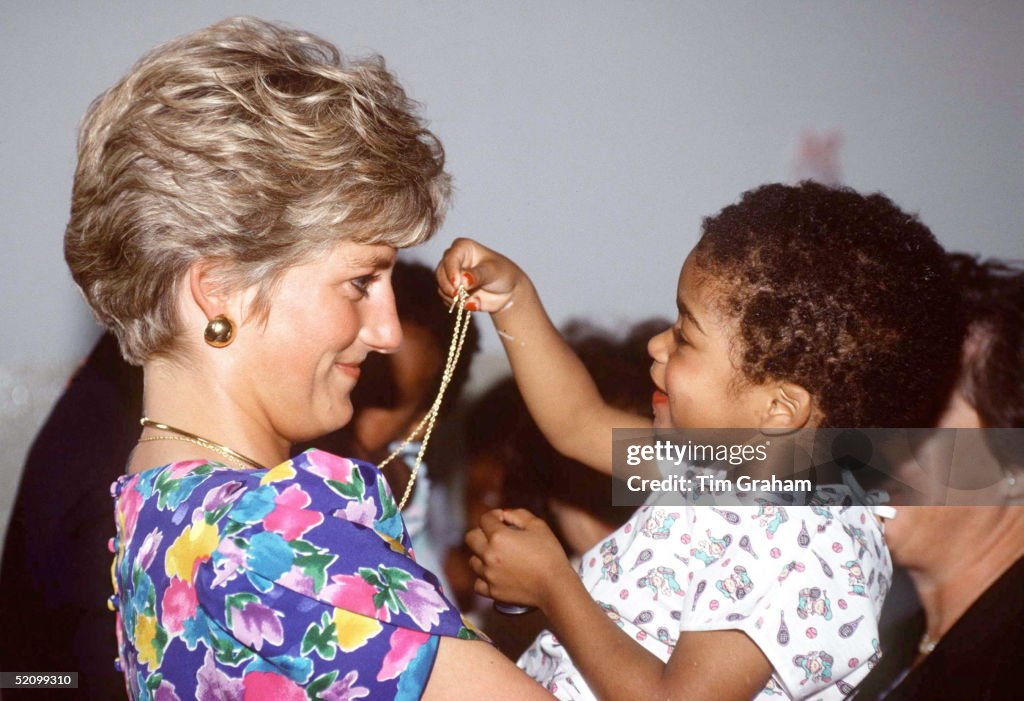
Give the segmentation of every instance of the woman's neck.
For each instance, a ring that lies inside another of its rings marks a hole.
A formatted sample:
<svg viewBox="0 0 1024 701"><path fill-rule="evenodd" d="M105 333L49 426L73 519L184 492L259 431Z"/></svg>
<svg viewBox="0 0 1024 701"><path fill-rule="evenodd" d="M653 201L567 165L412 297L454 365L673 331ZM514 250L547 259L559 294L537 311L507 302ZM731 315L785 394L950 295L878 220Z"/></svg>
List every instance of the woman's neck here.
<svg viewBox="0 0 1024 701"><path fill-rule="evenodd" d="M1012 507L946 507L944 508L970 510L974 516L981 509L994 509L993 518L970 518L961 520L956 529L950 529L949 537L940 548L933 548L933 557L908 569L924 609L927 639L935 643L953 626L976 600L1015 562L1024 554L1024 510Z"/></svg>
<svg viewBox="0 0 1024 701"><path fill-rule="evenodd" d="M266 467L277 465L289 456L290 442L278 434L241 383L226 384L218 379L222 373L203 372L203 369L164 359L153 359L144 366L143 414L150 419L191 433L242 454ZM207 458L225 462L224 455L205 447L178 440L159 440L139 444L130 461L129 470L135 471L181 459ZM142 436L165 436L177 435L147 427Z"/></svg>

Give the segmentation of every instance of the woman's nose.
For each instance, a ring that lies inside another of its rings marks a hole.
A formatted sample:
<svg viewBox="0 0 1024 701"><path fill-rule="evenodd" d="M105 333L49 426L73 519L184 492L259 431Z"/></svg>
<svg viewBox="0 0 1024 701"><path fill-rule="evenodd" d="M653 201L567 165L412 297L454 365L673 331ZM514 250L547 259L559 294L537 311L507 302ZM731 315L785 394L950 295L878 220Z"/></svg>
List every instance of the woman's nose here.
<svg viewBox="0 0 1024 701"><path fill-rule="evenodd" d="M364 321L362 339L370 349L382 353L393 353L401 346L403 334L393 296L388 294L386 299L382 299L368 310L368 314Z"/></svg>

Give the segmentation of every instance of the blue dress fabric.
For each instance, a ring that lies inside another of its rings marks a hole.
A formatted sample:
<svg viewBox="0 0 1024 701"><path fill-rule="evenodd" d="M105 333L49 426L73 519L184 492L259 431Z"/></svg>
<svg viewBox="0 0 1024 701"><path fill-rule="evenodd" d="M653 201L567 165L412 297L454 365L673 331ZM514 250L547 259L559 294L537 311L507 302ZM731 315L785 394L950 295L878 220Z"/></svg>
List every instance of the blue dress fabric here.
<svg viewBox="0 0 1024 701"><path fill-rule="evenodd" d="M118 535L110 543L114 555L112 608L117 611L118 658L130 699L185 700L272 698L276 700L377 698L419 699L427 682L441 635L475 640L482 637L444 596L434 575L415 562L409 537L386 480L375 466L311 449L271 469L244 471L207 461L178 462L118 478L112 486Z"/></svg>

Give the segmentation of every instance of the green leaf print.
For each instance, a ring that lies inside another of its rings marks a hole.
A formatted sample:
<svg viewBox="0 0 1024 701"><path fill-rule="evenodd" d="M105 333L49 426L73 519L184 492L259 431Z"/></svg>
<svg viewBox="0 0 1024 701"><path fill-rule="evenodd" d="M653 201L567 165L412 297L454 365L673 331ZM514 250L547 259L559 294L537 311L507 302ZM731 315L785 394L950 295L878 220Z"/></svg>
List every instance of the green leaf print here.
<svg viewBox="0 0 1024 701"><path fill-rule="evenodd" d="M362 498L365 490L365 483L360 471L354 467L351 472L351 481L346 483L335 480L325 480L325 483L334 491L340 495L348 499L358 499Z"/></svg>
<svg viewBox="0 0 1024 701"><path fill-rule="evenodd" d="M336 654L336 628L330 616L325 612L322 616L320 624L312 623L307 629L301 643L301 654L306 656L314 649L323 660L333 660Z"/></svg>
<svg viewBox="0 0 1024 701"><path fill-rule="evenodd" d="M318 699L320 694L327 690L334 682L338 675L338 671L337 670L321 675L312 681L306 688L306 694L308 699Z"/></svg>

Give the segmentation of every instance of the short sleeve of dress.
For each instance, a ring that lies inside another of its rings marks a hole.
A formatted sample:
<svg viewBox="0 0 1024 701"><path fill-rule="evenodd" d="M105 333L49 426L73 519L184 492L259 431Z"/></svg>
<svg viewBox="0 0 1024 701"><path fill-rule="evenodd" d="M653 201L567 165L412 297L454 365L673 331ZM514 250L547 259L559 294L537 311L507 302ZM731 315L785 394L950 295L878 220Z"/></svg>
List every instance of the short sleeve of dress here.
<svg viewBox="0 0 1024 701"><path fill-rule="evenodd" d="M418 565L410 555L408 538L387 483L374 466L316 451L308 451L264 473L210 479L175 511L179 522L172 542L148 563L157 634L149 637L160 646L160 654L140 654L151 672L161 671L160 685L172 681L179 697L208 698L376 698L419 699L429 677L441 636L479 638L439 590L436 577ZM128 631L133 640L140 640L138 625ZM139 678L137 688L148 685L155 677Z"/></svg>
<svg viewBox="0 0 1024 701"><path fill-rule="evenodd" d="M775 667L771 684L781 684L790 698L845 698L879 659L877 623L892 567L877 527L864 507L784 507L765 502L761 506L726 509L696 507L688 552L693 578L686 592L680 630L695 631L734 629L745 631Z"/></svg>

